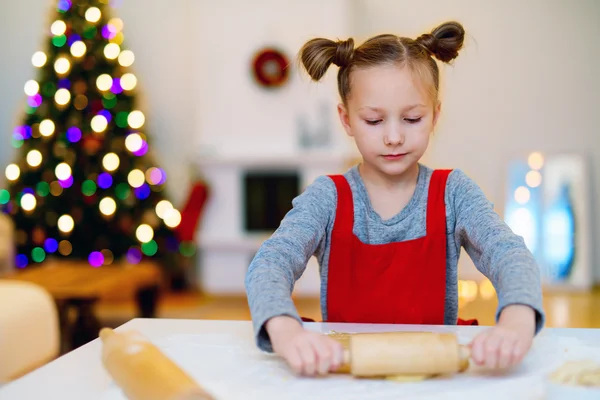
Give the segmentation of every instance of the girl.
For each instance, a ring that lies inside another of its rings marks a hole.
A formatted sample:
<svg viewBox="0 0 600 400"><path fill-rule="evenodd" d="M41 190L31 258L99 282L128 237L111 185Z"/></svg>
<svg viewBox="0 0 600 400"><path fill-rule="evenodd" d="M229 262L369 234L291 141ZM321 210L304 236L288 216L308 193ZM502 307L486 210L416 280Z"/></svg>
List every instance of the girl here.
<svg viewBox="0 0 600 400"><path fill-rule="evenodd" d="M310 257L315 255L320 263L321 287L321 309L324 322L419 324L475 324L458 318L457 265L460 247L464 247L480 271L491 280L498 294L497 324L477 336L471 343L473 362L493 368L505 368L519 363L528 351L535 335L543 327L544 319L539 269L521 237L516 236L499 217L478 186L461 171L432 170L419 162L426 149L440 113L438 65L433 57L446 63L456 58L464 40L464 29L458 22L448 22L414 40L389 34L376 36L355 49L353 39L337 42L325 39L312 39L300 50L300 59L312 80L320 80L332 63L338 66L339 116L345 130L355 141L363 161L342 175L319 177L299 196L275 233L260 247L247 272L246 287L258 348L279 354L299 373L309 375L336 370L342 360L342 350L338 342L321 334L305 330L291 297L295 281L300 278Z"/></svg>

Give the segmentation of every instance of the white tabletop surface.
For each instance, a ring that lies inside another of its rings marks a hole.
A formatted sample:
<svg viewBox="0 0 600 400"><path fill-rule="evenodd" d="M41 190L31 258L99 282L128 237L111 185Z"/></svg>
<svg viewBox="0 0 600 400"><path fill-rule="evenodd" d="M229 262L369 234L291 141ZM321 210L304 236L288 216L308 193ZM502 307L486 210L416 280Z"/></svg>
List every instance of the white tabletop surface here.
<svg viewBox="0 0 600 400"><path fill-rule="evenodd" d="M233 399L348 399L461 398L479 398L542 399L545 387L544 376L568 359L592 358L600 362L600 329L545 329L536 338L532 349L522 364L514 370L498 376L474 367L469 372L455 377L408 384L397 382L357 379L340 375L323 378L296 378L281 360L273 355L261 353L254 344L251 321L222 321L166 319L133 319L116 330L137 330L156 344L220 400ZM43 399L88 399L121 400L125 398L101 365L101 342L97 339L37 370L0 388L0 400ZM307 323L306 328L325 333L334 330L340 332L393 331L404 330L455 332L461 342L466 343L478 332L488 327L370 325L346 324Z"/></svg>

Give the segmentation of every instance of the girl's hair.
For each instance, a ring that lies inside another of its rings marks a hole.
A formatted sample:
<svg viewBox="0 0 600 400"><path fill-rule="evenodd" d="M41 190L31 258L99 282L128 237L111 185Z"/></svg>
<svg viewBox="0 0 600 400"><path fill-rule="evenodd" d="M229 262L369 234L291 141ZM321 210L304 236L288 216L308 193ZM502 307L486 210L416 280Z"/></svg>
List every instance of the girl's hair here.
<svg viewBox="0 0 600 400"><path fill-rule="evenodd" d="M413 39L389 34L379 35L371 38L358 47L354 48L354 40L350 38L344 41L334 41L322 38L316 38L309 41L302 47L299 53L299 58L311 78L316 81L320 80L332 63L340 67L337 78L338 88L342 100L345 105L351 92L350 75L355 69L366 68L383 64L391 64L409 67L413 73L420 77L428 91L435 105L437 101L439 88L439 70L437 64L432 56L443 62L448 63L457 57L464 41L465 32L461 24L451 21L441 24L430 32Z"/></svg>

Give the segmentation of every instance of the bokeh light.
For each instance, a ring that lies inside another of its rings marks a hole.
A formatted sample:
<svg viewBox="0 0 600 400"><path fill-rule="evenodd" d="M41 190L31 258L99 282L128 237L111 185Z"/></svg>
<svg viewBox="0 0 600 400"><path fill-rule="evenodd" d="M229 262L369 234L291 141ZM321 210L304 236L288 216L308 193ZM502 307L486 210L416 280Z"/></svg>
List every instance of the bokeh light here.
<svg viewBox="0 0 600 400"><path fill-rule="evenodd" d="M125 67L129 67L134 63L135 59L134 53L132 51L128 50L124 50L119 54L118 61L121 66Z"/></svg>
<svg viewBox="0 0 600 400"><path fill-rule="evenodd" d="M71 168L68 164L63 162L63 163L58 164L55 169L55 174L57 178L58 179L62 181L66 180L70 177L72 172Z"/></svg>
<svg viewBox="0 0 600 400"><path fill-rule="evenodd" d="M102 163L104 168L108 171L114 171L119 167L120 161L120 160L117 154L113 153L107 153L103 158Z"/></svg>
<svg viewBox="0 0 600 400"><path fill-rule="evenodd" d="M139 241L143 243L149 242L149 241L153 239L154 233L154 232L151 226L147 224L141 224L136 230L136 236Z"/></svg>
<svg viewBox="0 0 600 400"><path fill-rule="evenodd" d="M119 45L115 43L108 43L104 48L104 54L107 59L112 60L117 59L121 50Z"/></svg>
<svg viewBox="0 0 600 400"><path fill-rule="evenodd" d="M109 197L106 197L101 200L99 204L99 208L102 214L106 216L110 216L113 215L116 210L117 205L116 204L115 200Z"/></svg>
<svg viewBox="0 0 600 400"><path fill-rule="evenodd" d="M97 88L101 91L106 91L110 90L111 87L113 82L112 77L108 74L100 74L96 80L96 84Z"/></svg>
<svg viewBox="0 0 600 400"><path fill-rule="evenodd" d="M33 54L32 59L32 63L35 67L39 68L43 67L46 63L47 62L47 58L46 54L42 51L38 51Z"/></svg>
<svg viewBox="0 0 600 400"><path fill-rule="evenodd" d="M128 175L128 182L132 187L137 188L143 185L145 180L145 178L144 174L141 170L137 169L133 169Z"/></svg>
<svg viewBox="0 0 600 400"><path fill-rule="evenodd" d="M108 122L105 116L101 115L97 115L92 118L91 125L92 129L97 133L100 133L105 131L108 125Z"/></svg>
<svg viewBox="0 0 600 400"><path fill-rule="evenodd" d="M60 75L64 75L68 73L71 67L71 63L70 62L67 58L63 57L58 57L60 58L57 58L54 64L54 68L56 72Z"/></svg>
<svg viewBox="0 0 600 400"><path fill-rule="evenodd" d="M27 154L26 159L28 164L33 167L36 167L40 165L42 161L42 153L37 150L30 150Z"/></svg>
<svg viewBox="0 0 600 400"><path fill-rule="evenodd" d="M30 193L25 193L21 198L20 203L21 201L21 208L26 211L31 211L35 209L37 203L36 199L34 195Z"/></svg>
<svg viewBox="0 0 600 400"><path fill-rule="evenodd" d="M34 80L29 80L25 83L24 87L24 91L26 95L31 96L38 94L40 88L38 82Z"/></svg>
<svg viewBox="0 0 600 400"><path fill-rule="evenodd" d="M73 56L77 58L81 57L86 54L87 48L84 42L80 41L75 41L70 47L70 51Z"/></svg>
<svg viewBox="0 0 600 400"><path fill-rule="evenodd" d="M88 22L95 23L99 21L102 15L100 10L96 7L91 7L86 10L85 14L85 18Z"/></svg>
<svg viewBox="0 0 600 400"><path fill-rule="evenodd" d="M74 226L74 221L73 219L70 215L66 214L60 217L57 224L60 231L64 233L69 233L73 230Z"/></svg>
<svg viewBox="0 0 600 400"><path fill-rule="evenodd" d="M181 215L179 211L174 208L172 208L165 213L164 218L163 218L165 223L168 227L173 228L177 227L181 222Z"/></svg>
<svg viewBox="0 0 600 400"><path fill-rule="evenodd" d="M14 181L18 179L20 175L20 169L17 164L12 163L14 164L9 164L5 169L5 174L6 178L10 181Z"/></svg>
<svg viewBox="0 0 600 400"><path fill-rule="evenodd" d="M39 131L42 136L48 137L52 135L54 133L55 129L55 125L53 121L48 119L44 119L46 120L41 121L39 125Z"/></svg>
<svg viewBox="0 0 600 400"><path fill-rule="evenodd" d="M131 112L128 116L127 121L130 127L134 129L138 129L143 126L145 122L145 118L144 114L140 111L136 110Z"/></svg>
<svg viewBox="0 0 600 400"><path fill-rule="evenodd" d="M143 144L143 140L140 135L136 133L131 133L133 134L128 135L125 140L125 145L128 150L133 153L141 149L141 148Z"/></svg>
<svg viewBox="0 0 600 400"><path fill-rule="evenodd" d="M51 33L56 36L63 35L66 31L67 27L64 21L60 20L56 20L58 21L53 22L50 29Z"/></svg>

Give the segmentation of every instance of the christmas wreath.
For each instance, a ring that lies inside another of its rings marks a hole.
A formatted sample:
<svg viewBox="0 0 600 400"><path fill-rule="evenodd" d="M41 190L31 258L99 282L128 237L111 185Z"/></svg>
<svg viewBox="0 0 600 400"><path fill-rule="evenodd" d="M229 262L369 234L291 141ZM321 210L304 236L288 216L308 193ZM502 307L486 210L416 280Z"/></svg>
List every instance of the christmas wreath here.
<svg viewBox="0 0 600 400"><path fill-rule="evenodd" d="M260 86L271 88L282 86L288 79L289 75L289 62L286 56L280 51L271 48L267 48L257 52L253 60L253 74L256 81Z"/></svg>

